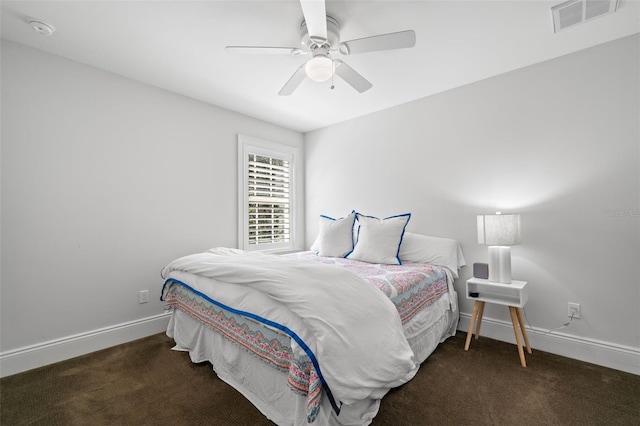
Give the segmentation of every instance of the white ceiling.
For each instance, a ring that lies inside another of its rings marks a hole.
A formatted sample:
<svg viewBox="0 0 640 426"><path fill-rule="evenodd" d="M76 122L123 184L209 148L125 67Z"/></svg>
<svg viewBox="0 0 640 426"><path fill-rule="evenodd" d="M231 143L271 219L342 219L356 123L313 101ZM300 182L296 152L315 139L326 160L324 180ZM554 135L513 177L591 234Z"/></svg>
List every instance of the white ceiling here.
<svg viewBox="0 0 640 426"><path fill-rule="evenodd" d="M334 90L329 90L330 82L316 83L307 80L289 97L277 96L278 91L307 57L226 54L226 45L300 46L298 26L303 16L298 0L267 1L236 1L2 1L2 38L20 43L196 99L299 131L305 132L380 110L623 37L640 32L640 0L621 0L617 12L554 34L550 8L563 0L461 1L397 1L328 1L325 9L341 23L341 41L410 29L415 30L417 40L414 48L336 57L344 60L373 84L373 88L361 95L337 77ZM57 29L51 37L39 36L26 22L34 18L52 25Z"/></svg>

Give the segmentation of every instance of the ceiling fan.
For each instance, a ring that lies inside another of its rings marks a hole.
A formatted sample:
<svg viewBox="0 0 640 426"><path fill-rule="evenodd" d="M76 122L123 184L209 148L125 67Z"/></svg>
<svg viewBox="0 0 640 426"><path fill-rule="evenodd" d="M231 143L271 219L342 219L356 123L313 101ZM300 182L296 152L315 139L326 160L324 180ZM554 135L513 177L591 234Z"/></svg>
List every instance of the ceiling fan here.
<svg viewBox="0 0 640 426"><path fill-rule="evenodd" d="M277 94L283 96L291 95L306 77L317 82L329 81L336 74L361 94L371 88L372 84L342 60L332 58L332 54L336 52L346 55L376 51L415 47L415 32L410 30L372 36L348 41L340 42L340 25L336 19L326 14L325 0L300 0L304 18L300 24L299 29L302 47L232 46L227 46L226 51L230 53L269 54L280 54L296 56L309 55L313 56L299 67Z"/></svg>

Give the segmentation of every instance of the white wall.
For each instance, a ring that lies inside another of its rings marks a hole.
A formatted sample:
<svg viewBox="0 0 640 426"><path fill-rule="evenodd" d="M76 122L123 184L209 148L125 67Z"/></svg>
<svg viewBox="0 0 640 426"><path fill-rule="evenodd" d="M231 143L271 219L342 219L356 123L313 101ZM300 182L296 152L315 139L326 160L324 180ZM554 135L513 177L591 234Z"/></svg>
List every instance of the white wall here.
<svg viewBox="0 0 640 426"><path fill-rule="evenodd" d="M522 214L523 244L512 248L514 278L530 282L530 297L525 311L532 328L532 347L640 373L640 231L638 214L640 190L639 36L636 35L323 129L305 134L307 242L314 240L318 214L343 215L354 209L367 214L383 216L407 212L414 213L407 230L432 235L456 238L462 245L468 264L487 261L487 248L476 243L475 215L498 210ZM486 306L483 332L495 338L514 341L506 308ZM465 300L464 281L473 274L469 265L455 285L461 297L462 329L466 332L472 301ZM543 332L567 322L567 302L581 303L583 317L558 333L544 336ZM621 217L608 217L607 211L623 212Z"/></svg>
<svg viewBox="0 0 640 426"><path fill-rule="evenodd" d="M486 260L486 248L475 243L475 214L499 210L522 213L524 243L513 248L513 277L530 281L531 289L526 315L533 328L532 346L619 368L639 372L640 233L638 216L607 217L606 211L638 210L640 202L639 45L637 35L305 135L307 243L314 240L318 214L342 215L353 209L380 216L412 211L411 231L456 238L462 243L468 263ZM237 245L236 134L241 133L302 147L303 135L291 131L15 44L2 41L1 217L0 346L1 375L13 358L50 350L61 359L75 354L66 350L53 351L54 344L93 339L103 346L120 343L122 333L109 340L106 335L122 324L137 324L161 314L159 269L174 257L219 245ZM487 306L484 334L513 341L505 310ZM568 301L582 303L582 317L554 339L541 333L567 321L566 311ZM461 294L463 328L472 306L461 290L472 269L466 267L456 285ZM138 290L149 289L151 302L138 305Z"/></svg>
<svg viewBox="0 0 640 426"><path fill-rule="evenodd" d="M301 134L32 49L2 41L2 220L1 331L0 351L4 354L120 324L140 321L162 313L160 269L173 258L217 246L237 246L237 133L244 134L299 147L303 151ZM138 291L149 289L150 303L138 304Z"/></svg>

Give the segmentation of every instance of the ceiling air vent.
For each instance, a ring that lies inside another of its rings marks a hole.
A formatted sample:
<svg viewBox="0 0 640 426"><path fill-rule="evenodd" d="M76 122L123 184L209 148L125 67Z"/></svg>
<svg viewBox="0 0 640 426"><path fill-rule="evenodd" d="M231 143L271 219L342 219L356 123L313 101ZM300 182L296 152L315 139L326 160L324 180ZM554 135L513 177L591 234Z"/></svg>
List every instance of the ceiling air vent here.
<svg viewBox="0 0 640 426"><path fill-rule="evenodd" d="M555 6L551 8L553 18L554 32L558 32L572 26L615 12L618 7L619 0L571 0Z"/></svg>

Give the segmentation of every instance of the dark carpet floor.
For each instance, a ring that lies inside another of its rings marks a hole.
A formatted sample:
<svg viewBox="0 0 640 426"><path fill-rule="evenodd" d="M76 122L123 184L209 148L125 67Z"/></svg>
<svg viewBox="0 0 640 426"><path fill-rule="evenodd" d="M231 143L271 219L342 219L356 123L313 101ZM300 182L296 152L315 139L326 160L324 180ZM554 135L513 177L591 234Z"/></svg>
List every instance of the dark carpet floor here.
<svg viewBox="0 0 640 426"><path fill-rule="evenodd" d="M403 386L393 390L384 398L374 425L640 425L640 376L622 372L534 350L532 354L527 354L528 368L520 367L516 346L482 337L473 342L469 352L463 351L465 333L460 332L442 344L423 365L414 379ZM170 350L174 343L162 333L153 336L59 363L0 379L0 425L273 425L235 390L217 378L208 363L192 365L187 354Z"/></svg>

